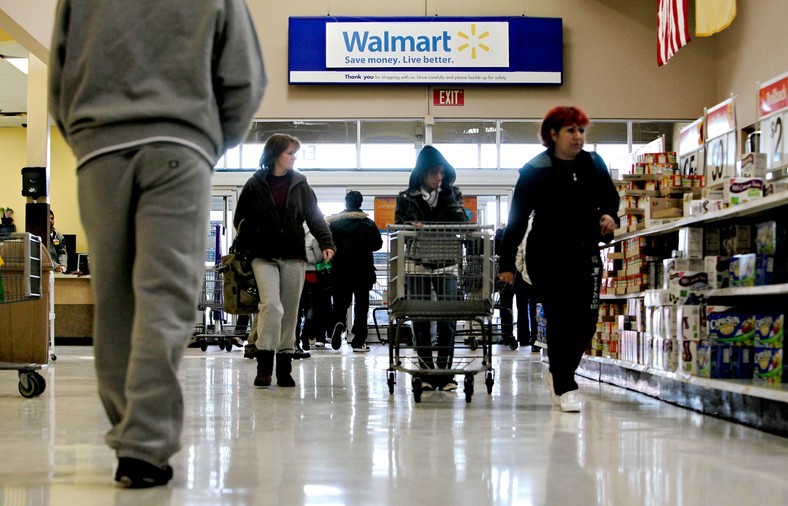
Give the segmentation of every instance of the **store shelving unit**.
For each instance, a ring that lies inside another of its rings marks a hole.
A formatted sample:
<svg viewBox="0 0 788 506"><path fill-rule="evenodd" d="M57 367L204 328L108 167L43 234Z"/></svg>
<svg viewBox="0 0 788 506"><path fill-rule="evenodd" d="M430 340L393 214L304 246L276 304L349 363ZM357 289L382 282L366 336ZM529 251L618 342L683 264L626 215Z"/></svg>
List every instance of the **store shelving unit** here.
<svg viewBox="0 0 788 506"><path fill-rule="evenodd" d="M668 402L703 413L727 419L773 433L788 436L788 384L769 386L755 384L749 380L711 379L658 369L617 359L589 356L585 356L578 372L582 376L641 392ZM615 239L615 244L630 238L673 233L684 227L697 227L716 226L732 223L763 221L788 215L788 192L782 192L740 205L696 216L680 218L645 229L623 234ZM760 303L780 304L788 310L788 283L761 286L726 288L709 290L704 294L708 301L727 304ZM601 295L602 300L624 300L642 297L642 292L623 295Z"/></svg>

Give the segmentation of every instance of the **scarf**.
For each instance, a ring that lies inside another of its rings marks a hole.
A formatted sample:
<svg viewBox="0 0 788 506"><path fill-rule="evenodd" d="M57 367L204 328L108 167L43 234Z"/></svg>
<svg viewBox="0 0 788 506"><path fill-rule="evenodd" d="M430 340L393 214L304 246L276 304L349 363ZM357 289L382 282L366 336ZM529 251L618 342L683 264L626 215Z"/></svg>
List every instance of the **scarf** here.
<svg viewBox="0 0 788 506"><path fill-rule="evenodd" d="M428 204L431 208L435 208L437 204L438 197L441 190L441 187L436 190L430 191L422 187L420 191L423 198Z"/></svg>

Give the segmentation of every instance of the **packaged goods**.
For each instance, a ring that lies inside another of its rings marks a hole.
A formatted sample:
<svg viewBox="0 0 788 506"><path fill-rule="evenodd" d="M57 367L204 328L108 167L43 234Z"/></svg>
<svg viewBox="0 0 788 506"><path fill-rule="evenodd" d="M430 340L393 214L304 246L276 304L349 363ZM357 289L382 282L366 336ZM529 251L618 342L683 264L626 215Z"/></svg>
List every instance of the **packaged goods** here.
<svg viewBox="0 0 788 506"><path fill-rule="evenodd" d="M709 312L707 307L707 335L709 340L713 342L724 343L728 344L750 346L754 344L755 336L755 316L751 314L735 312Z"/></svg>
<svg viewBox="0 0 788 506"><path fill-rule="evenodd" d="M672 218L683 217L683 199L667 198L649 198L649 211L651 219Z"/></svg>
<svg viewBox="0 0 788 506"><path fill-rule="evenodd" d="M729 285L729 280L730 258L721 256L706 256L704 259L704 270L708 276L709 289L714 289L727 288Z"/></svg>
<svg viewBox="0 0 788 506"><path fill-rule="evenodd" d="M687 305L683 304L677 306L677 314L676 318L678 327L678 339L684 341L697 341L706 338L706 325L704 307L697 305Z"/></svg>
<svg viewBox="0 0 788 506"><path fill-rule="evenodd" d="M737 165L737 178L766 178L767 160L767 153L749 153L742 156L741 160Z"/></svg>
<svg viewBox="0 0 788 506"><path fill-rule="evenodd" d="M704 250L706 255L711 256L718 256L722 254L721 230L717 227L710 227L705 230L704 239Z"/></svg>
<svg viewBox="0 0 788 506"><path fill-rule="evenodd" d="M763 197L763 193L764 185L763 178L751 177L743 177L741 178L729 178L724 181L723 192L723 202L729 205L736 205L748 202Z"/></svg>
<svg viewBox="0 0 788 506"><path fill-rule="evenodd" d="M733 379L753 379L754 364L753 362L754 350L754 346L731 346L730 367L730 377Z"/></svg>
<svg viewBox="0 0 788 506"><path fill-rule="evenodd" d="M744 224L724 226L722 232L722 255L731 256L738 254L750 253L753 252L751 226Z"/></svg>
<svg viewBox="0 0 788 506"><path fill-rule="evenodd" d="M703 258L704 235L702 227L684 227L679 230L679 245L678 249L682 258L693 259L699 259Z"/></svg>
<svg viewBox="0 0 788 506"><path fill-rule="evenodd" d="M731 377L731 368L730 364L731 350L731 345L722 343L718 343L710 340L700 340L697 346L697 359L696 372L698 376L708 378L716 378L727 379Z"/></svg>
<svg viewBox="0 0 788 506"><path fill-rule="evenodd" d="M731 287L755 286L755 282L757 261L757 256L753 253L748 254L743 254L735 255L730 258L729 273L729 283Z"/></svg>
<svg viewBox="0 0 788 506"><path fill-rule="evenodd" d="M774 384L780 383L783 373L783 348L761 347L754 347L754 361L753 378L757 383Z"/></svg>
<svg viewBox="0 0 788 506"><path fill-rule="evenodd" d="M782 348L784 345L784 325L785 317L783 313L771 313L769 314L756 314L754 317L754 345L757 347L767 347Z"/></svg>
<svg viewBox="0 0 788 506"><path fill-rule="evenodd" d="M698 346L701 341L679 341L680 355L678 362L677 372L680 372L694 375L698 373Z"/></svg>

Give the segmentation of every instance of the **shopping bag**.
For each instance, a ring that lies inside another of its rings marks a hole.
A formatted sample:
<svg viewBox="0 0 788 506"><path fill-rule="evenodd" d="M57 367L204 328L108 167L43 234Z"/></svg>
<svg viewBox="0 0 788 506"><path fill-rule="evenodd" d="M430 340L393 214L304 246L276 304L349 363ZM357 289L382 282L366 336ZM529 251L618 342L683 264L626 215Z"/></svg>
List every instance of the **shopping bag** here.
<svg viewBox="0 0 788 506"><path fill-rule="evenodd" d="M223 308L228 313L237 315L258 313L259 294L250 261L242 259L237 253L231 252L221 257L221 266L219 270L223 278Z"/></svg>
<svg viewBox="0 0 788 506"><path fill-rule="evenodd" d="M221 266L219 270L223 278L223 307L227 313L239 315L258 313L259 294L253 270L251 266L252 260L251 256L240 233L240 223L239 225L239 233L229 250L228 254L221 257Z"/></svg>

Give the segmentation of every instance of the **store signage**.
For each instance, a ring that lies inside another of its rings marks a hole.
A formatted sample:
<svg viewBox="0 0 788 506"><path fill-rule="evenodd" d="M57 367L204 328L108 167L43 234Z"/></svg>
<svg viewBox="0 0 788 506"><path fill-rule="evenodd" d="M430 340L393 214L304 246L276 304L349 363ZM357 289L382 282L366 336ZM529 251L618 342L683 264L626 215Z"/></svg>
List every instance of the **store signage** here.
<svg viewBox="0 0 788 506"><path fill-rule="evenodd" d="M562 84L562 20L558 18L517 17L397 17L393 18L315 17L289 17L288 51L289 84L431 84L453 82L484 84Z"/></svg>
<svg viewBox="0 0 788 506"><path fill-rule="evenodd" d="M464 106L464 89L433 89L433 105L438 106Z"/></svg>
<svg viewBox="0 0 788 506"><path fill-rule="evenodd" d="M784 126L788 120L788 74L784 74L761 85L759 92L759 126L761 133L761 151L767 154L767 169L773 169L784 166L788 160L788 145L785 141Z"/></svg>
<svg viewBox="0 0 788 506"><path fill-rule="evenodd" d="M705 140L703 128L703 124L704 118L700 118L680 130L678 158L680 170L682 175L705 175L705 163L704 144Z"/></svg>
<svg viewBox="0 0 788 506"><path fill-rule="evenodd" d="M706 143L706 159L705 182L706 186L710 187L722 185L726 178L735 177L735 166L738 156L737 134L735 116L734 99L730 98L707 110L705 117L707 142Z"/></svg>

